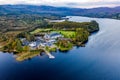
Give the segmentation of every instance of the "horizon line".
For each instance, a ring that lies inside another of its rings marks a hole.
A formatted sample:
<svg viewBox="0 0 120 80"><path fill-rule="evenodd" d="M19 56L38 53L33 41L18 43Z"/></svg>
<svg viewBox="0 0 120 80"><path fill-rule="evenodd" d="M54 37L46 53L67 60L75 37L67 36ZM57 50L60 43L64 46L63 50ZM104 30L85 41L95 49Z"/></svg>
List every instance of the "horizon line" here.
<svg viewBox="0 0 120 80"><path fill-rule="evenodd" d="M9 6L19 5L23 6L21 5L26 6L24 5L28 6L26 5L31 6L47 6L52 7L65 8L76 8L81 9L79 8L86 9L99 8L111 8L120 7L120 6L103 6L99 7L101 6L97 7L92 7L88 8L84 7L73 7L63 6L59 6L47 5L34 4L0 4L0 6L10 5Z"/></svg>

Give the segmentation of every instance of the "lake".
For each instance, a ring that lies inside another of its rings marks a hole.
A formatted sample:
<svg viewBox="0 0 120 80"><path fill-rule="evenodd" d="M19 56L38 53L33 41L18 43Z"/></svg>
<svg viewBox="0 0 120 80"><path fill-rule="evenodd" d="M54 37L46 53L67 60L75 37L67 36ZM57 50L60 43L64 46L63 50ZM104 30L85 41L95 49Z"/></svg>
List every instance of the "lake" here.
<svg viewBox="0 0 120 80"><path fill-rule="evenodd" d="M67 52L61 52L57 51L56 53L52 53L55 57L55 59L49 59L47 55L38 56L28 60L22 62L18 62L15 60L15 56L13 54L5 53L0 52L0 80L120 80L120 36L119 38L120 30L120 20L96 18L92 18L75 16L67 16L67 19L68 17L70 21L83 22L94 20L95 20L99 23L100 29L100 31L99 32L94 34L89 37L89 40L85 47L75 47L71 50Z"/></svg>

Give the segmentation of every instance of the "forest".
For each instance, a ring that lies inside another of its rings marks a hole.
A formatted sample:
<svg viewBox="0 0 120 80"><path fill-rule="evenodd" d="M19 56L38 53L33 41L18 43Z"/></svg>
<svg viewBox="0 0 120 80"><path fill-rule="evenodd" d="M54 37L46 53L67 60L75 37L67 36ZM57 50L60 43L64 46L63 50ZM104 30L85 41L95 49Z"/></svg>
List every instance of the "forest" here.
<svg viewBox="0 0 120 80"><path fill-rule="evenodd" d="M56 23L53 25L53 29L59 30L63 29L61 30L76 30L78 28L83 28L91 33L92 33L99 30L99 25L96 21L86 22L81 22L83 23L77 22L65 21L63 22Z"/></svg>

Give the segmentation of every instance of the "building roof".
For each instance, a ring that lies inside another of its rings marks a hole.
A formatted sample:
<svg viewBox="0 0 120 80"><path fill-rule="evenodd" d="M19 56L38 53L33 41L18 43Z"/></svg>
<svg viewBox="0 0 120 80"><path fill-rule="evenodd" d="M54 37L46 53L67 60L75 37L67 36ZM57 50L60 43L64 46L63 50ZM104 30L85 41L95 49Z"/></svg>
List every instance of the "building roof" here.
<svg viewBox="0 0 120 80"><path fill-rule="evenodd" d="M50 37L55 36L61 35L61 34L56 32L52 32L51 34L50 32Z"/></svg>

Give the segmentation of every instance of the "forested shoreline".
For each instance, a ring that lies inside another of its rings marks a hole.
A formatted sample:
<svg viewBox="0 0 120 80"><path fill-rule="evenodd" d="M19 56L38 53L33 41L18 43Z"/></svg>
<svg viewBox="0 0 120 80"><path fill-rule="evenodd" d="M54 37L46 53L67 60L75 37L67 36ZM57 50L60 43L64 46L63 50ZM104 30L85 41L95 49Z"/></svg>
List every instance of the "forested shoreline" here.
<svg viewBox="0 0 120 80"><path fill-rule="evenodd" d="M99 25L96 21L86 22L75 22L64 20L66 21L60 22L50 22L50 20L57 19L62 19L58 16L49 16L31 15L11 15L7 16L0 16L0 36L0 49L1 51L12 52L16 53L18 57L17 60L21 61L25 59L31 58L37 55L39 55L39 53L46 51L48 52L55 51L58 49L61 51L67 51L71 49L72 49L73 46L85 46L85 44L88 40L88 38L91 33L99 31ZM55 42L52 47L46 46L42 47L42 46L37 47L33 50L34 49L31 49L30 45L23 45L23 41L22 43L21 39L26 39L26 41L30 43L35 42L37 37L41 37L43 41L48 41L48 39L44 39L44 37L47 33L48 35L54 32L58 34L63 36L61 37L63 38L58 38L54 39L55 41ZM49 56L49 53L48 54Z"/></svg>

